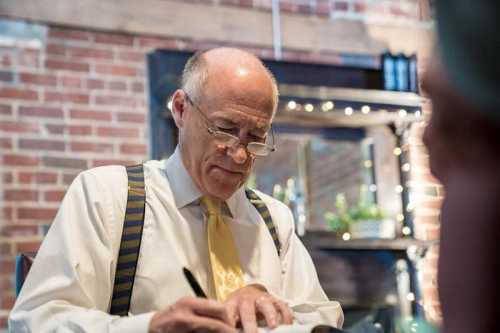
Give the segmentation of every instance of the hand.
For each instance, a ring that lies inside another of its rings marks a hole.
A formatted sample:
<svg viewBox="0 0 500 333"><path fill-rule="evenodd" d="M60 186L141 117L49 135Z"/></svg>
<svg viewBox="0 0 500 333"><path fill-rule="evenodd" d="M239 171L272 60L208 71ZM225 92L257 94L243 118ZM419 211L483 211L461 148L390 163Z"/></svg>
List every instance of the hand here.
<svg viewBox="0 0 500 333"><path fill-rule="evenodd" d="M274 328L281 324L292 324L293 320L293 313L287 304L271 295L261 285L248 285L233 292L224 303L227 309L227 313L232 326L235 327L238 320L240 320L245 333L257 333L257 317L264 318L268 327Z"/></svg>
<svg viewBox="0 0 500 333"><path fill-rule="evenodd" d="M186 297L181 299L166 309L155 314L152 318L149 327L149 333L164 333L205 332L230 333L237 333L236 329L232 327L225 307L219 302L202 298Z"/></svg>

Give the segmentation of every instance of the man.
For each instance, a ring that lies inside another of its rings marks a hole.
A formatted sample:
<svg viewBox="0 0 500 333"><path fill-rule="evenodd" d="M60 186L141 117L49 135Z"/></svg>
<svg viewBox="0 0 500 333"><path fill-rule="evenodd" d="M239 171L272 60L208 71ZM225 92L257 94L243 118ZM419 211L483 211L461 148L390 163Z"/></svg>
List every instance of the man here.
<svg viewBox="0 0 500 333"><path fill-rule="evenodd" d="M320 286L310 257L294 233L291 211L278 201L258 191L258 196L265 202L276 226L281 247L279 256L269 231L258 212L246 197L243 185L250 173L256 156L269 154L273 149L271 125L278 104L278 92L274 78L258 59L244 51L228 48L219 48L196 54L187 63L184 71L182 88L174 93L172 101L172 114L179 131L179 144L174 154L166 161L151 161L144 164L146 211L129 317L110 316L106 313L109 307L127 197L127 177L123 167L114 166L91 169L79 175L70 187L32 268L8 322L15 332L34 330L38 332L60 331L95 332L233 332L240 322L245 332L257 332L257 319L263 319L269 327L291 323L294 319L303 322L322 322L337 326L342 325L343 315L338 302L329 302ZM183 266L190 269L211 299L195 298L182 273Z"/></svg>
<svg viewBox="0 0 500 333"><path fill-rule="evenodd" d="M500 240L500 110L500 67L497 54L500 49L500 36L498 32L500 5L498 1L438 0L437 5L437 18L441 60L434 61L424 80L423 88L428 92L433 103L433 112L424 135L424 141L429 150L432 173L444 184L446 192L441 215L441 240L438 279L443 318L443 333L500 332L499 280Z"/></svg>

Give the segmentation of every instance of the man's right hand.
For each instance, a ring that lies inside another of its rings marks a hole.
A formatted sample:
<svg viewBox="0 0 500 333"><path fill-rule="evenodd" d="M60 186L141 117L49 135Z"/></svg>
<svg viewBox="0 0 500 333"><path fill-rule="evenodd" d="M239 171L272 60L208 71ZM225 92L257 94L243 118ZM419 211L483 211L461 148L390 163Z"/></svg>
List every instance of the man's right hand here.
<svg viewBox="0 0 500 333"><path fill-rule="evenodd" d="M188 297L184 297L164 310L157 312L152 318L149 327L149 333L168 333L173 332L177 333L190 332L205 332L228 333L236 333L235 328L231 326L225 307L220 303L216 301L202 298Z"/></svg>

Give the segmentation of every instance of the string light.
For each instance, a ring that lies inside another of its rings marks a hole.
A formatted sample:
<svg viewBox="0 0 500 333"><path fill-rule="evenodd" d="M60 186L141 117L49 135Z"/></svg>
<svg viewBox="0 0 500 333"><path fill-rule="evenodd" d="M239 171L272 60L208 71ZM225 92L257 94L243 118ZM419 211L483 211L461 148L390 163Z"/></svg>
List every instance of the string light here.
<svg viewBox="0 0 500 333"><path fill-rule="evenodd" d="M414 113L416 117L416 118L420 118L422 114L420 110L418 110Z"/></svg>
<svg viewBox="0 0 500 333"><path fill-rule="evenodd" d="M314 110L314 106L311 104L309 103L305 105L304 108L306 112L313 112Z"/></svg>
<svg viewBox="0 0 500 333"><path fill-rule="evenodd" d="M398 156L401 155L402 151L403 150L399 147L395 147L393 151L394 155Z"/></svg>
<svg viewBox="0 0 500 333"><path fill-rule="evenodd" d="M171 99L167 104L167 107L171 112L172 108L173 103Z"/></svg>
<svg viewBox="0 0 500 333"><path fill-rule="evenodd" d="M294 101L292 100L287 103L287 108L290 110L295 110L297 107L297 103Z"/></svg>
<svg viewBox="0 0 500 333"><path fill-rule="evenodd" d="M364 105L363 107L362 105L361 112L364 114L368 114L371 110L369 106L368 105Z"/></svg>
<svg viewBox="0 0 500 333"><path fill-rule="evenodd" d="M411 231L410 227L406 226L402 228L402 231L403 235L408 236L411 234Z"/></svg>
<svg viewBox="0 0 500 333"><path fill-rule="evenodd" d="M351 239L351 237L350 233L346 232L344 234L343 232L342 239L345 241L347 241Z"/></svg>
<svg viewBox="0 0 500 333"><path fill-rule="evenodd" d="M334 107L334 103L332 101L328 101L328 102L323 103L322 108L323 112L327 112L333 109Z"/></svg>
<svg viewBox="0 0 500 333"><path fill-rule="evenodd" d="M403 187L402 185L398 185L395 187L395 191L398 193L402 193L403 191Z"/></svg>
<svg viewBox="0 0 500 333"><path fill-rule="evenodd" d="M369 191L373 192L377 191L377 186L375 184L371 184L370 186L369 184Z"/></svg>
<svg viewBox="0 0 500 333"><path fill-rule="evenodd" d="M364 163L364 167L367 168L371 168L373 166L373 162L370 160L365 160Z"/></svg>
<svg viewBox="0 0 500 333"><path fill-rule="evenodd" d="M351 107L346 107L344 111L344 112L347 116L351 116L353 113L353 108Z"/></svg>
<svg viewBox="0 0 500 333"><path fill-rule="evenodd" d="M404 220L404 215L402 214L397 214L396 219L398 222L403 222Z"/></svg>
<svg viewBox="0 0 500 333"><path fill-rule="evenodd" d="M408 293L406 297L408 301L412 302L415 301L415 294L411 292L409 293Z"/></svg>
<svg viewBox="0 0 500 333"><path fill-rule="evenodd" d="M404 109L400 109L399 112L398 111L400 117L403 118L407 116L407 111Z"/></svg>
<svg viewBox="0 0 500 333"><path fill-rule="evenodd" d="M408 163L406 163L402 165L402 171L407 172L409 172L411 169L411 165Z"/></svg>

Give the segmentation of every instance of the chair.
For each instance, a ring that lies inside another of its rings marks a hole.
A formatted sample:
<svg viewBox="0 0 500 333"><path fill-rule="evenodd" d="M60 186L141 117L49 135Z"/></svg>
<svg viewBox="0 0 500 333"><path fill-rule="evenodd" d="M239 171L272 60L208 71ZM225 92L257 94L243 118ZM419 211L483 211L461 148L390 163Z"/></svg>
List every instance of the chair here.
<svg viewBox="0 0 500 333"><path fill-rule="evenodd" d="M21 290L22 286L29 271L33 263L35 257L35 253L21 253L16 256L15 267L15 279L16 297L18 296Z"/></svg>

